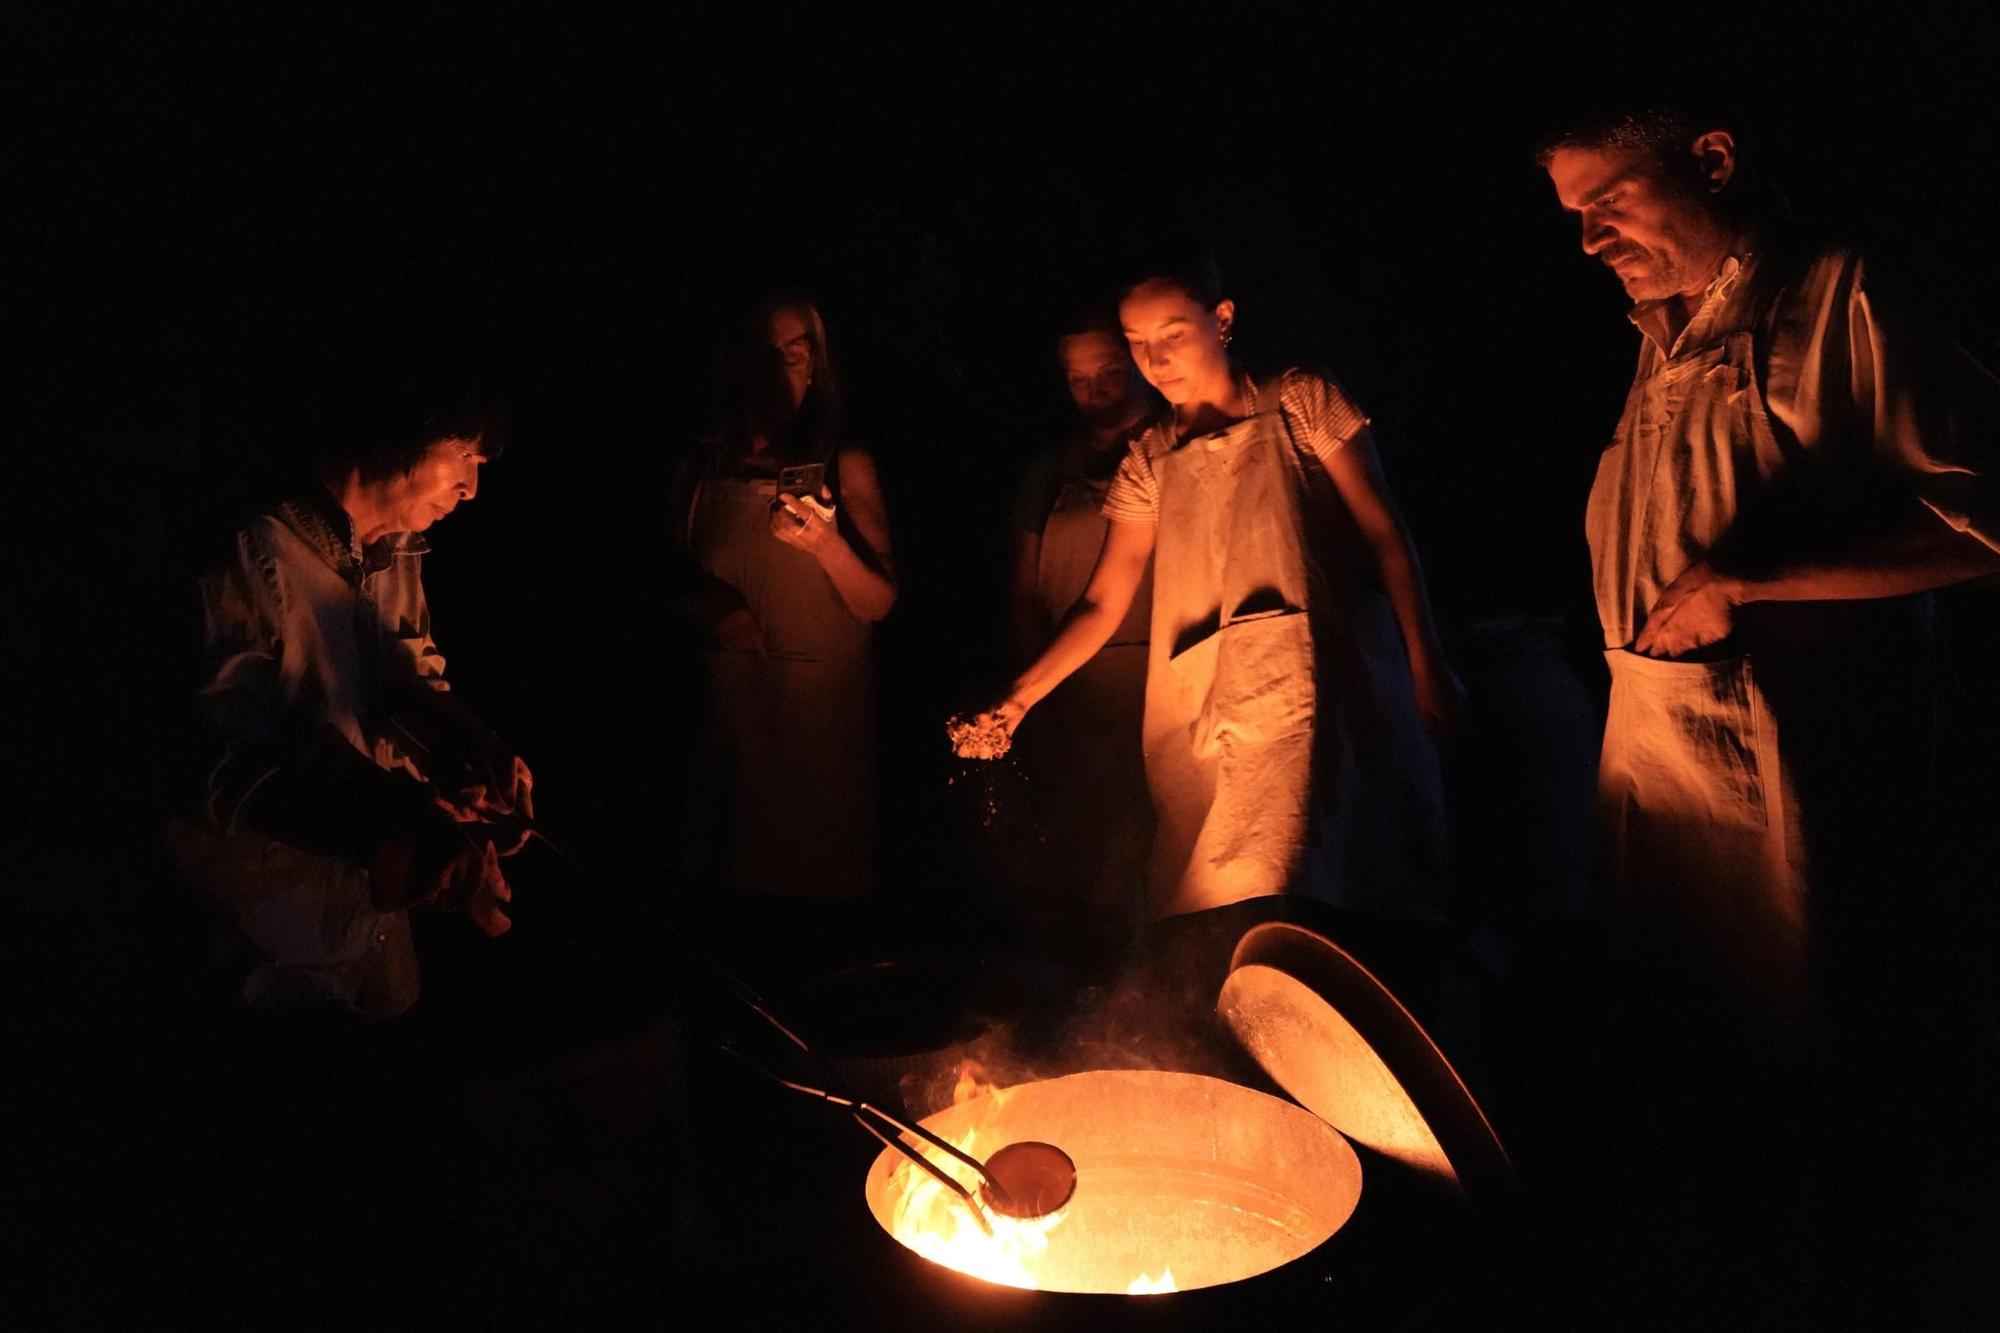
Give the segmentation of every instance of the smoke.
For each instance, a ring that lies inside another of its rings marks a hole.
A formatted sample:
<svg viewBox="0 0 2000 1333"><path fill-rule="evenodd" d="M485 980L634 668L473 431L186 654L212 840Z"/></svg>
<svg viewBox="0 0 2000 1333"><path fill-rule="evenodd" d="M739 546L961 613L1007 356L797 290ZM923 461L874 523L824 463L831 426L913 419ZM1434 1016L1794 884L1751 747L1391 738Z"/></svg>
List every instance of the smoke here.
<svg viewBox="0 0 2000 1333"><path fill-rule="evenodd" d="M1216 1014L1215 1006L1235 943L1247 927L1242 922L1269 913L1246 904L1170 919L1148 931L1109 977L1074 989L1074 979L1052 971L1029 980L1044 989L1021 1013L991 1021L976 1039L922 1058L903 1072L897 1088L906 1111L920 1118L972 1096L1007 1087L1092 1070L1143 1070L1202 1074L1259 1087L1266 1082L1253 1060L1240 1048Z"/></svg>

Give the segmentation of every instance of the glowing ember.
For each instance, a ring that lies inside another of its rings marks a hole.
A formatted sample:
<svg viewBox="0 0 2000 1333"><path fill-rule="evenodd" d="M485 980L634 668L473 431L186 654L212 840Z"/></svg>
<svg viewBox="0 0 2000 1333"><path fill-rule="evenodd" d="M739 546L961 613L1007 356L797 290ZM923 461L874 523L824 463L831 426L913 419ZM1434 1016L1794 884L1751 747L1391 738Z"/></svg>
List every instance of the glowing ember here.
<svg viewBox="0 0 2000 1333"><path fill-rule="evenodd" d="M867 1182L867 1201L878 1221L899 1241L925 1258L990 1282L1029 1289L1136 1294L1191 1290L1260 1274L1313 1250L1344 1223L1359 1198L1361 1170L1352 1150L1338 1132L1299 1107L1214 1078L1153 1071L1098 1071L1020 1085L974 1097L925 1119L926 1128L982 1159L1008 1144L1031 1141L1060 1144L1077 1163L1076 1190L1068 1205L1052 1216L1025 1220L992 1215L993 1233L988 1235L958 1197L892 1150L879 1156Z"/></svg>

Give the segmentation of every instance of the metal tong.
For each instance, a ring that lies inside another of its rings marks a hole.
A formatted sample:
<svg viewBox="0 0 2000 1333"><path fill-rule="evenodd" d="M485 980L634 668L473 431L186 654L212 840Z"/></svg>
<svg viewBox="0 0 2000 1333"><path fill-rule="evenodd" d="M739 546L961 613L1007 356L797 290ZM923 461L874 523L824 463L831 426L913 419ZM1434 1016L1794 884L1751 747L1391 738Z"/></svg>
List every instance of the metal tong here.
<svg viewBox="0 0 2000 1333"><path fill-rule="evenodd" d="M912 1125L844 1091L817 1087L782 1076L753 1060L725 1040L720 1048L779 1085L846 1109L856 1122L887 1147L895 1149L959 1197L989 1237L993 1232L992 1224L976 1195L983 1194L1004 1212L1009 1194L985 1164L920 1125ZM762 999L738 978L725 974L737 998L802 1052L825 1068L831 1082L838 1084L838 1073L771 1010ZM982 1182L979 1192L970 1189L904 1139L903 1135L911 1135L936 1148L975 1172Z"/></svg>

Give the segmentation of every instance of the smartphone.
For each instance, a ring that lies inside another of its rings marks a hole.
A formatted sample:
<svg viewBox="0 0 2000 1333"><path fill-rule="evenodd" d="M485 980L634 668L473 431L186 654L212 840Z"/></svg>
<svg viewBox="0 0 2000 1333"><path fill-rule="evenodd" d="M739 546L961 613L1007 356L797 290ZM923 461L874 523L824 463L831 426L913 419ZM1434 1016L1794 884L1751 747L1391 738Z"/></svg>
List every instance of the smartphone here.
<svg viewBox="0 0 2000 1333"><path fill-rule="evenodd" d="M821 487L824 483L825 463L809 463L782 467L777 474L776 490L780 493L786 493L803 498L819 499Z"/></svg>

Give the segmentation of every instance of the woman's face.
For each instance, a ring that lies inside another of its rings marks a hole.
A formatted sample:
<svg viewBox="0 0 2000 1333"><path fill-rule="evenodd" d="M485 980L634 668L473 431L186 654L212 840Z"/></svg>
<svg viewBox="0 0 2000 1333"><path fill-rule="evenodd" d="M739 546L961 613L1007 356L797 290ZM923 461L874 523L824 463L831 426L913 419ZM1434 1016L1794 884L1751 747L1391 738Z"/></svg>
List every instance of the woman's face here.
<svg viewBox="0 0 2000 1333"><path fill-rule="evenodd" d="M417 465L408 472L375 484L372 502L386 515L389 529L420 533L477 495L480 465L486 460L481 441L453 437L433 442Z"/></svg>
<svg viewBox="0 0 2000 1333"><path fill-rule="evenodd" d="M769 331L770 343L778 357L790 390L793 411L798 411L812 380L815 349L813 337L806 321L799 313L790 309L780 309L771 316Z"/></svg>
<svg viewBox="0 0 2000 1333"><path fill-rule="evenodd" d="M1172 405L1216 400L1226 396L1233 376L1223 338L1233 321L1233 301L1223 300L1211 311L1170 282L1151 281L1134 288L1120 303L1120 317L1133 360L1149 383Z"/></svg>

